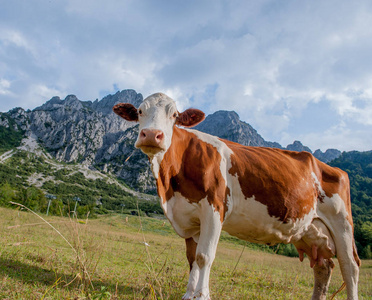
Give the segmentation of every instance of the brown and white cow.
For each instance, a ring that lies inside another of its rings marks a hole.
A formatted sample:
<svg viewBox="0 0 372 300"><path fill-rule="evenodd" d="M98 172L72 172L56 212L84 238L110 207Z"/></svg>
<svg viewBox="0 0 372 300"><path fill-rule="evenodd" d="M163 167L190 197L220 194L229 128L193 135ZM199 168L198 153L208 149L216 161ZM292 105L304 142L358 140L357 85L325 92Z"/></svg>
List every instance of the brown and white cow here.
<svg viewBox="0 0 372 300"><path fill-rule="evenodd" d="M331 258L337 254L349 300L358 298L357 288L360 262L354 243L349 186L349 180L347 174L339 169L331 167L319 161L308 152L295 152L271 148L249 147L228 141L194 130L180 128L176 126L191 127L204 120L204 113L196 109L189 109L184 112L179 113L173 100L160 92L147 97L137 110L132 104L117 104L113 109L115 113L127 120L139 123L139 135L135 145L148 155L156 182L163 210L175 230L186 242L186 252L190 267L190 274L186 292L182 299L210 299L209 288L209 278L211 266L214 259L221 230L246 241L271 245L279 243L293 243L297 249L302 262L304 252L309 257L311 266L314 270L315 281L312 299L325 299L334 265Z"/></svg>

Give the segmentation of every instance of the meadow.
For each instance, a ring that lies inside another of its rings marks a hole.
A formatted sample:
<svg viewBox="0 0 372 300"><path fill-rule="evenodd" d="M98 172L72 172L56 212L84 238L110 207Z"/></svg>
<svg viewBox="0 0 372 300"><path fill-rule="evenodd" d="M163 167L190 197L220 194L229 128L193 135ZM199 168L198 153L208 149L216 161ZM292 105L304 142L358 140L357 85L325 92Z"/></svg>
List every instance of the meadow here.
<svg viewBox="0 0 372 300"><path fill-rule="evenodd" d="M185 255L184 240L177 236L166 220L120 214L107 215L92 219L85 217L73 218L40 215L46 222L31 212L0 207L0 299L172 299L181 299L186 289L189 268ZM211 299L310 299L312 293L313 273L306 258L302 263L297 259L264 252L252 249L250 244L243 245L230 238L225 238L225 233L220 242L211 274ZM360 272L359 299L372 299L372 260L363 260ZM333 273L329 296L343 284L336 258L336 267ZM345 290L336 295L336 299L347 299Z"/></svg>

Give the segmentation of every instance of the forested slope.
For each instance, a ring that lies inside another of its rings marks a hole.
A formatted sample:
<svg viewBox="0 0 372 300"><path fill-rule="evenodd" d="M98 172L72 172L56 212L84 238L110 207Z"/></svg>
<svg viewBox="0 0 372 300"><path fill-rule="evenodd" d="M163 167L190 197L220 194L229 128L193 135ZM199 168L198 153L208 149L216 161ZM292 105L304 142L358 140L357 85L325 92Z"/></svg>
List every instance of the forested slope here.
<svg viewBox="0 0 372 300"><path fill-rule="evenodd" d="M355 227L355 237L359 255L363 258L372 258L372 151L362 152L353 151L351 152L343 152L341 156L329 163L332 166L337 167L347 172L350 178L351 192L352 210Z"/></svg>

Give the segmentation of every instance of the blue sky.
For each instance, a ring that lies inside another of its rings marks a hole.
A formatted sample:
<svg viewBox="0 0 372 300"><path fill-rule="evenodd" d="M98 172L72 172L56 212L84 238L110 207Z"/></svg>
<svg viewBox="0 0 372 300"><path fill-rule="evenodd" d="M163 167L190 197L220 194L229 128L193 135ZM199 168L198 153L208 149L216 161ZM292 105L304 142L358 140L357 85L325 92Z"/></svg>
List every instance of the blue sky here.
<svg viewBox="0 0 372 300"><path fill-rule="evenodd" d="M0 111L6 111L17 106L31 110L53 97L74 94L81 100L95 100L121 89L134 89L146 96L155 92L164 92L176 100L180 110L192 106L202 109L208 114L220 109L236 111L244 121L252 125L266 140L278 142L284 146L298 139L313 150L335 148L345 151L354 150L372 150L372 1L316 0L309 1L287 0L236 1L228 0L193 1L109 0L101 1L79 0L36 0L30 1L0 0Z"/></svg>

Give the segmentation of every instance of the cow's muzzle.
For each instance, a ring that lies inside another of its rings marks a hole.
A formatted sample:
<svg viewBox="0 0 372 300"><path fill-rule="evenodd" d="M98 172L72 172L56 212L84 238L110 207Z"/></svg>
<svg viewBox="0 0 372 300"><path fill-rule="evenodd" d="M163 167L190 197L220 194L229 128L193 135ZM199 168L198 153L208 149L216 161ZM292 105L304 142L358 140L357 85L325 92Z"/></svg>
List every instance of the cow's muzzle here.
<svg viewBox="0 0 372 300"><path fill-rule="evenodd" d="M140 148L145 154L150 155L154 155L160 152L165 150L164 139L164 135L163 131L154 129L142 129L136 142L135 147Z"/></svg>

